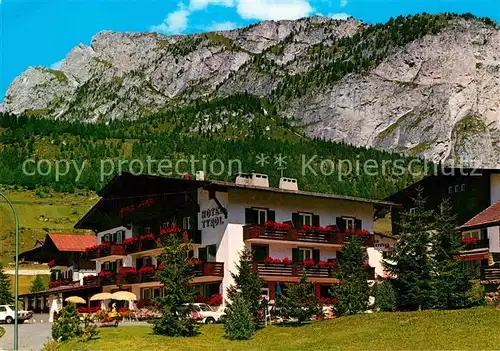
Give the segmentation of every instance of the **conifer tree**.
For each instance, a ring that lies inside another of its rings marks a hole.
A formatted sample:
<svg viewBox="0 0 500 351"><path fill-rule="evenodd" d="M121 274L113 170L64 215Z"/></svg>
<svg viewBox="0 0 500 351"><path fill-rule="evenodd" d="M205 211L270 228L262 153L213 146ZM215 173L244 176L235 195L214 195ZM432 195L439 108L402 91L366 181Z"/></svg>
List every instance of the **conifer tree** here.
<svg viewBox="0 0 500 351"><path fill-rule="evenodd" d="M432 280L434 308L443 309L449 309L464 308L469 306L469 302L468 293L472 285L472 273L467 267L464 261L456 258L461 248L461 235L456 229L457 225L450 200L446 199L440 205L441 213L436 213L435 220L434 233L432 237L432 249L434 264L434 276Z"/></svg>
<svg viewBox="0 0 500 351"><path fill-rule="evenodd" d="M396 299L394 291L391 284L389 280L386 280L380 283L376 283L374 287L375 307L382 311L394 311L396 307Z"/></svg>
<svg viewBox="0 0 500 351"><path fill-rule="evenodd" d="M46 290L47 287L46 287L44 283L41 275L37 274L34 279L31 283L30 287L30 291L31 293Z"/></svg>
<svg viewBox="0 0 500 351"><path fill-rule="evenodd" d="M333 285L331 291L332 295L335 299L333 305L335 314L339 316L359 313L365 311L369 302L370 290L368 282L368 275L364 265L366 258L366 253L360 239L355 234L347 235L339 260L339 268L338 277L340 281L338 285Z"/></svg>
<svg viewBox="0 0 500 351"><path fill-rule="evenodd" d="M304 321L314 316L322 316L323 314L322 307L315 295L314 291L314 287L312 283L307 282L307 277L305 269L298 284L290 284L286 285L286 295L282 294L276 298L276 307L278 314L282 317L295 319L299 325Z"/></svg>
<svg viewBox="0 0 500 351"><path fill-rule="evenodd" d="M76 309L76 304L70 303L64 307L60 310L58 318L52 326L52 336L54 340L65 341L82 335L83 331L80 325L80 320L78 317L78 313Z"/></svg>
<svg viewBox="0 0 500 351"><path fill-rule="evenodd" d="M164 248L159 260L164 268L157 272L158 280L163 284L165 293L163 297L156 298L156 302L158 302L162 313L162 317L152 322L153 326L153 333L158 335L177 336L181 336L185 337L199 335L199 326L191 315L193 308L192 304L194 297L194 290L189 284L194 277L194 266L187 257L190 250L190 245L183 245L181 238L176 235L167 235L163 242Z"/></svg>
<svg viewBox="0 0 500 351"><path fill-rule="evenodd" d="M261 290L263 283L261 279L259 278L258 273L253 267L253 255L246 247L240 254L240 259L236 267L237 273L231 273L234 280L235 284L228 288L228 297L231 303L239 293L246 302L247 302L256 327L260 318L260 313L262 309Z"/></svg>
<svg viewBox="0 0 500 351"><path fill-rule="evenodd" d="M430 238L429 233L432 228L433 216L433 212L425 209L426 202L422 195L422 190L417 188L417 193L414 199L414 207L410 210L401 214L401 219L399 223L400 231L399 239L390 258L393 263L385 260L385 265L393 277L391 284L394 289L396 296L396 302L398 310L410 310L427 309L432 306L432 289L431 285L432 271L432 263L430 247Z"/></svg>
<svg viewBox="0 0 500 351"><path fill-rule="evenodd" d="M242 292L236 292L233 296L231 303L225 310L226 315L225 320L224 329L226 337L232 340L247 340L251 338L255 332L256 326L248 303L244 298Z"/></svg>
<svg viewBox="0 0 500 351"><path fill-rule="evenodd" d="M0 262L0 305L10 304L14 302L14 299L12 295L11 289L11 285L10 280L7 274L5 274L3 270L3 266Z"/></svg>

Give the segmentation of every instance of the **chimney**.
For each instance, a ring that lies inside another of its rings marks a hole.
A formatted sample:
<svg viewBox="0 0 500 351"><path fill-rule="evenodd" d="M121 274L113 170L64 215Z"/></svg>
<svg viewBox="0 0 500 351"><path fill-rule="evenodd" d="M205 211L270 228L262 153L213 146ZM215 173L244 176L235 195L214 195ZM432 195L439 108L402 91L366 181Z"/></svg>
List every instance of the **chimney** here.
<svg viewBox="0 0 500 351"><path fill-rule="evenodd" d="M254 173L242 173L237 176L235 182L236 184L254 186L265 187L269 187L269 180L267 175L266 174Z"/></svg>
<svg viewBox="0 0 500 351"><path fill-rule="evenodd" d="M196 180L199 181L204 181L205 179L205 175L204 171L197 171L196 174Z"/></svg>
<svg viewBox="0 0 500 351"><path fill-rule="evenodd" d="M298 188L298 184L297 179L289 178L282 177L281 179L280 177L279 188L281 189L297 191L299 190Z"/></svg>

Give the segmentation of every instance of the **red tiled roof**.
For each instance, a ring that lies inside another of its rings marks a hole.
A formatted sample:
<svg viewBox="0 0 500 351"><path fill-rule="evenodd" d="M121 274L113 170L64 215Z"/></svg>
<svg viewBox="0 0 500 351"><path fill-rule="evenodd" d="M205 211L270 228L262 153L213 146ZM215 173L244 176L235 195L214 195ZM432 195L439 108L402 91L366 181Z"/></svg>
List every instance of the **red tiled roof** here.
<svg viewBox="0 0 500 351"><path fill-rule="evenodd" d="M52 233L48 235L52 241L59 251L68 251L83 252L86 248L91 246L96 245L96 237L92 235L84 235L64 234L60 234Z"/></svg>
<svg viewBox="0 0 500 351"><path fill-rule="evenodd" d="M475 216L459 228L462 230L469 229L473 229L481 227L485 227L489 225L500 223L500 201L498 201Z"/></svg>

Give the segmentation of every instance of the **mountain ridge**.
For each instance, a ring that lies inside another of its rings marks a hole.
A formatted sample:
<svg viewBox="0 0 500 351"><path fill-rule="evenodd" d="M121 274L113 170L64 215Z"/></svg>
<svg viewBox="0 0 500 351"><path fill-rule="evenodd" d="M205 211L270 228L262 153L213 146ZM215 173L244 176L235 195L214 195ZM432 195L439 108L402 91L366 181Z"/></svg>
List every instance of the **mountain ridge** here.
<svg viewBox="0 0 500 351"><path fill-rule="evenodd" d="M424 14L393 19L384 24L368 25L353 19L339 21L317 16L294 21L262 22L248 27L227 31L168 37L154 33L130 33L100 32L92 40L91 46L78 45L68 54L59 71L42 68L30 68L15 80L7 92L4 107L7 112L49 116L57 118L96 122L127 118L145 118L166 108L173 109L201 100L208 100L244 92L267 99L283 118L289 118L309 136L425 157L433 161L445 161L468 165L479 160L480 166L497 167L500 117L500 36L497 25L489 19L478 19L468 15L443 14L437 15Z"/></svg>

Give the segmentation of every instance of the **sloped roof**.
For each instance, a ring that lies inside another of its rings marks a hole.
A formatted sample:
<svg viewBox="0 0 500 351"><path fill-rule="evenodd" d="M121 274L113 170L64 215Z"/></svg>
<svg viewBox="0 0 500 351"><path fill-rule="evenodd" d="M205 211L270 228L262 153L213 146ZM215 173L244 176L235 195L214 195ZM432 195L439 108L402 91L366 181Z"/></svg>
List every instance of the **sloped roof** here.
<svg viewBox="0 0 500 351"><path fill-rule="evenodd" d="M59 251L83 252L89 247L96 245L96 237L92 235L61 234L52 233L48 235L52 241Z"/></svg>
<svg viewBox="0 0 500 351"><path fill-rule="evenodd" d="M461 230L476 229L483 227L491 226L493 225L500 224L500 201L498 201L475 216L460 227Z"/></svg>

